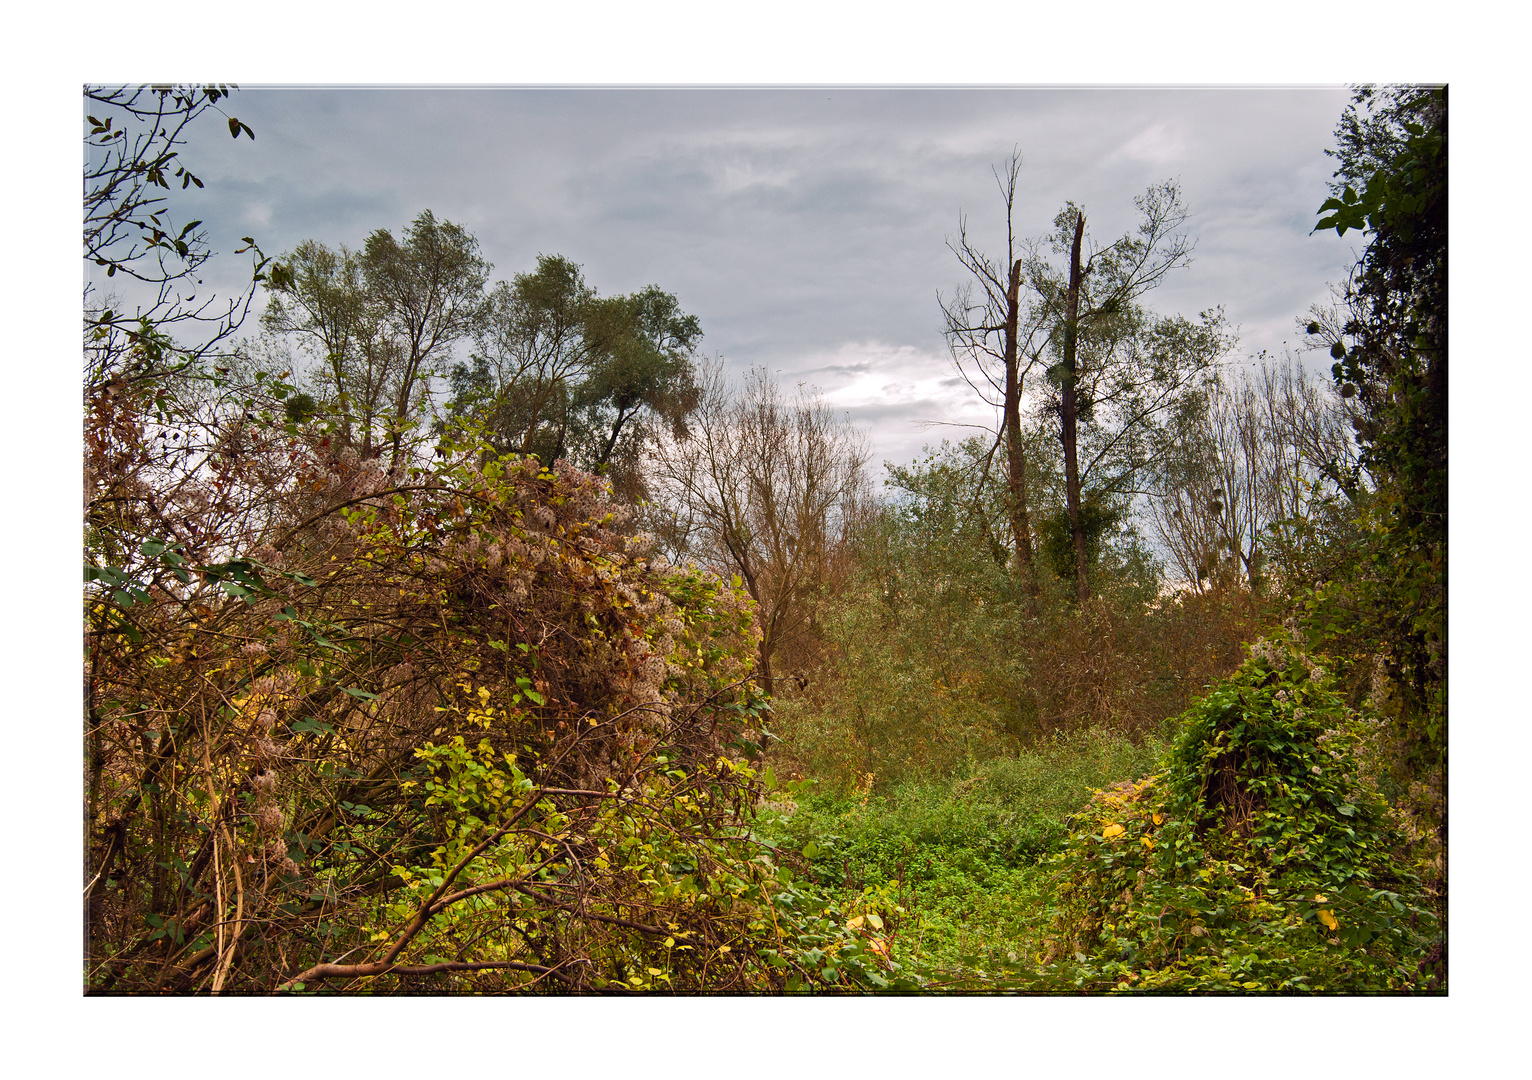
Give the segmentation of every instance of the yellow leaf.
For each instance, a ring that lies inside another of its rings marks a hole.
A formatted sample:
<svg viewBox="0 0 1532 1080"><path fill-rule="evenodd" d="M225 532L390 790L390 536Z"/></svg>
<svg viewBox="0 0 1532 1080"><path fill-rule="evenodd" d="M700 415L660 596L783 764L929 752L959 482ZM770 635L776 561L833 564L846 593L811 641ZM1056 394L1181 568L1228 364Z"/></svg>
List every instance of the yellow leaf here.
<svg viewBox="0 0 1532 1080"><path fill-rule="evenodd" d="M1339 925L1338 921L1331 911L1327 909L1320 909L1317 913L1318 918L1326 927L1332 931L1337 930Z"/></svg>
<svg viewBox="0 0 1532 1080"><path fill-rule="evenodd" d="M1164 819L1162 815L1158 813L1154 813L1152 816L1153 823L1157 826L1162 824Z"/></svg>
<svg viewBox="0 0 1532 1080"><path fill-rule="evenodd" d="M864 924L864 918L861 916L857 916L847 921L847 929L858 929Z"/></svg>
<svg viewBox="0 0 1532 1080"><path fill-rule="evenodd" d="M1147 849L1152 850L1154 846L1154 841L1149 837L1141 837L1141 842Z"/></svg>
<svg viewBox="0 0 1532 1080"><path fill-rule="evenodd" d="M1314 897L1315 902L1320 903L1326 902L1327 898L1324 894L1316 894Z"/></svg>
<svg viewBox="0 0 1532 1080"><path fill-rule="evenodd" d="M1116 823L1108 824L1103 830L1102 835L1103 839L1109 839L1121 835L1126 831L1123 825Z"/></svg>

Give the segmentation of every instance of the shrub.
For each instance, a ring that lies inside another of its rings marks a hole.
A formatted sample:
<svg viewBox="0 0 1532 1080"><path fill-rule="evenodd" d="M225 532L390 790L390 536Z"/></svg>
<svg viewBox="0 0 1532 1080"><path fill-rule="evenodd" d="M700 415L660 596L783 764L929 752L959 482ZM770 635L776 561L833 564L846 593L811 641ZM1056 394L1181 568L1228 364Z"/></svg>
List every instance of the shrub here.
<svg viewBox="0 0 1532 1080"><path fill-rule="evenodd" d="M1280 640L1270 638L1255 645L1244 665L1179 718L1179 733L1155 775L1098 791L1058 860L1059 885L1048 953L1047 978L1087 989L1193 992L1400 992L1426 988L1417 961L1437 931L1416 879L1403 863L1381 799L1358 783L1354 752L1368 725L1335 694L1330 676L1316 662Z"/></svg>
<svg viewBox="0 0 1532 1080"><path fill-rule="evenodd" d="M873 911L849 911L785 875L751 832L761 785L728 745L758 723L765 704L748 683L755 643L753 607L740 588L704 572L652 562L644 538L630 532L602 480L569 467L499 457L470 435L444 438L437 462L400 477L305 440L276 421L250 424L242 452L223 472L157 491L161 476L146 468L100 494L89 539L87 787L89 851L87 988L99 992L363 989L370 991L751 991L879 986L897 973L864 932ZM245 518L224 528L219 549L167 536L163 512L176 498L201 537L213 531L193 510ZM142 443L143 418L119 409L112 438ZM132 469L103 439L97 476Z"/></svg>

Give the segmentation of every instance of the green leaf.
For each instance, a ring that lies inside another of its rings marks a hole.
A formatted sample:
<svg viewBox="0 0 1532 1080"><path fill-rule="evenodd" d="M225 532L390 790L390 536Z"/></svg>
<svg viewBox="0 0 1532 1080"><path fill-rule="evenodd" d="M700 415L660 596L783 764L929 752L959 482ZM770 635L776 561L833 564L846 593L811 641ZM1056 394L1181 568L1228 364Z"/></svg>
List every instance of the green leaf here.
<svg viewBox="0 0 1532 1080"><path fill-rule="evenodd" d="M356 688L345 687L347 688L342 688L345 693L361 700L375 700L378 695Z"/></svg>

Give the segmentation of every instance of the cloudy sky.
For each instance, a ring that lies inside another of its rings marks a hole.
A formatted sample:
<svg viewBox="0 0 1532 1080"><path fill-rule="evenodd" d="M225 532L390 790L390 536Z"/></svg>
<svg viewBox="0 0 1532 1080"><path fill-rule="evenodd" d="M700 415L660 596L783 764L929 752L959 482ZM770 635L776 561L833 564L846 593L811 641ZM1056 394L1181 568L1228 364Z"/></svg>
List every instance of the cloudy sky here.
<svg viewBox="0 0 1532 1080"><path fill-rule="evenodd" d="M787 383L808 382L870 432L876 460L906 461L946 432L930 423L990 423L990 413L954 375L942 335L938 292L949 294L965 275L947 246L963 213L981 250L1004 253L1003 207L992 170L1018 148L1023 158L1016 222L1021 236L1040 236L1066 199L1084 205L1092 237L1107 243L1135 225L1134 198L1155 182L1179 180L1197 244L1194 262L1150 297L1156 310L1189 314L1221 304L1241 334L1238 357L1296 342L1292 322L1344 275L1355 255L1353 239L1309 234L1333 166L1323 153L1350 94L1342 87L1195 89L930 88L624 89L303 88L243 85L228 108L257 133L253 143L209 122L183 155L207 185L179 214L206 220L215 251L230 252L249 234L270 254L308 238L355 247L380 226L398 231L427 207L475 233L498 278L529 270L540 252L573 258L602 294L659 284L702 320L705 348L737 371L763 364ZM209 265L214 280L233 286L245 262L225 255Z"/></svg>

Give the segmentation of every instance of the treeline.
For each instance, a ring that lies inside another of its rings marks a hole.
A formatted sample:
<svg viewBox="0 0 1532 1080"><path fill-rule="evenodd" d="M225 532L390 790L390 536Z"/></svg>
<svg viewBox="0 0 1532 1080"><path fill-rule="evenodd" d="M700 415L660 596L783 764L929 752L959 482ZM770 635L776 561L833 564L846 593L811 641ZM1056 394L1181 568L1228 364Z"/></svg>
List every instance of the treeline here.
<svg viewBox="0 0 1532 1080"><path fill-rule="evenodd" d="M942 303L955 365L996 410L996 431L888 470L890 497L875 497L866 440L809 389L787 394L761 370L735 383L701 353L702 323L659 286L605 297L560 255L496 283L469 230L424 211L397 236L379 228L355 251L314 239L270 257L250 237L251 290L221 307L193 299L193 274L208 254L197 222L174 224L164 192L196 182L179 157L187 128L229 96L215 87L88 89L85 256L139 302L86 290L85 983L91 992L369 990L735 991L919 985L889 954L886 898L834 899L762 831L755 813L776 773L867 793L912 778L953 777L1064 735L1153 736L1245 661L1248 644L1283 624L1294 649L1327 653L1342 691L1325 708L1374 710L1356 760L1445 905L1445 94L1365 90L1341 124L1341 168L1325 227L1367 228L1372 244L1333 308L1304 318L1305 331L1336 360L1333 383L1316 382L1291 357L1238 369L1221 311L1164 317L1145 298L1190 252L1178 190L1167 183L1142 196L1137 230L1098 246L1072 203L1037 242L1018 240L1012 220L1020 159L999 174L1009 247L997 262L976 249L963 226L953 248L971 281ZM257 288L268 293L258 337L235 342Z"/></svg>

